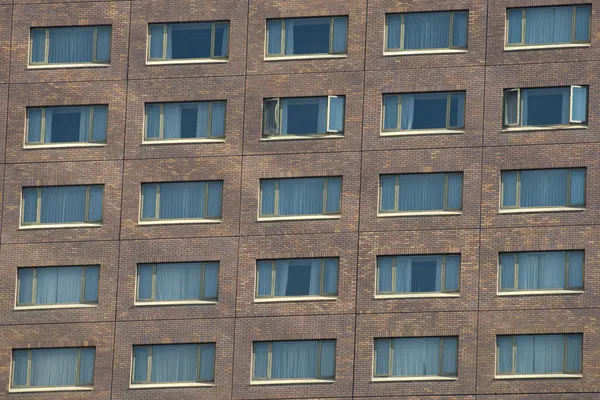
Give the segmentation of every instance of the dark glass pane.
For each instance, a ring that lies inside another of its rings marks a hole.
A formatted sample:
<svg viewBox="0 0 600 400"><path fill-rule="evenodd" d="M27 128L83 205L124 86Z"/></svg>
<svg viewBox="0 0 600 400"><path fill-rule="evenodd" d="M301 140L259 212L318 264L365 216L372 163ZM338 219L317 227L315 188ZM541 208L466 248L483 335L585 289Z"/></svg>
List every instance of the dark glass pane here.
<svg viewBox="0 0 600 400"><path fill-rule="evenodd" d="M299 296L308 295L309 293L311 273L310 262L304 265L297 263L290 263L288 271L288 276L286 292L286 296Z"/></svg>
<svg viewBox="0 0 600 400"><path fill-rule="evenodd" d="M46 138L46 142L58 143L71 142L79 142L81 113L78 111L71 112L52 112L51 135L51 139Z"/></svg>
<svg viewBox="0 0 600 400"><path fill-rule="evenodd" d="M205 58L210 58L212 24L172 24L168 26L167 59L182 59Z"/></svg>
<svg viewBox="0 0 600 400"><path fill-rule="evenodd" d="M298 98L300 99L286 99L282 101L282 134L312 134L325 132L326 114L326 98L320 99ZM321 107L323 107L321 113L319 112Z"/></svg>
<svg viewBox="0 0 600 400"><path fill-rule="evenodd" d="M440 95L414 95L414 112L412 124L412 129L442 129L446 128L446 110L447 96L444 94ZM404 109L403 111L403 117L408 114ZM403 100L403 108L405 104Z"/></svg>
<svg viewBox="0 0 600 400"><path fill-rule="evenodd" d="M570 90L567 86L566 88L534 89L522 90L523 125L546 125L567 124L569 120L569 108Z"/></svg>
<svg viewBox="0 0 600 400"><path fill-rule="evenodd" d="M435 292L440 290L436 286L436 278L437 264L436 260L424 260L416 258L412 262L412 271L411 292Z"/></svg>
<svg viewBox="0 0 600 400"><path fill-rule="evenodd" d="M198 112L197 108L181 108L181 138L195 138L196 136L198 117Z"/></svg>
<svg viewBox="0 0 600 400"><path fill-rule="evenodd" d="M285 53L298 55L305 54L325 54L329 53L330 18L311 18L309 19L304 19L286 20L285 37Z"/></svg>

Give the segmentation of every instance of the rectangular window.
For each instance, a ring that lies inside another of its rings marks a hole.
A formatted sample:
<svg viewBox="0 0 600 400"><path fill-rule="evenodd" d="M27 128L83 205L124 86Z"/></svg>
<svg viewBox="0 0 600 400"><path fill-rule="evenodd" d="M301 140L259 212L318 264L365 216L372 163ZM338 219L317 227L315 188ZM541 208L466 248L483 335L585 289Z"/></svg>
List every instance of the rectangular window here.
<svg viewBox="0 0 600 400"><path fill-rule="evenodd" d="M331 215L340 214L341 208L342 177L330 177L328 178L304 178L270 179L261 180L260 185L261 192L260 209L260 217L278 216Z"/></svg>
<svg viewBox="0 0 600 400"><path fill-rule="evenodd" d="M142 194L141 221L162 220L193 219L220 219L222 204L222 181L200 181L196 182L150 183L142 183Z"/></svg>
<svg viewBox="0 0 600 400"><path fill-rule="evenodd" d="M13 350L13 359L12 388L30 388L92 386L94 381L94 366L96 349L92 347L83 347L81 348L55 348L41 349Z"/></svg>
<svg viewBox="0 0 600 400"><path fill-rule="evenodd" d="M99 266L62 266L60 267L18 268L18 283L17 306L29 306L63 304L98 304L98 296Z"/></svg>
<svg viewBox="0 0 600 400"><path fill-rule="evenodd" d="M206 139L225 138L226 101L207 101L205 102L165 103L152 103L146 104L146 115L145 140L160 141L173 140Z"/></svg>
<svg viewBox="0 0 600 400"><path fill-rule="evenodd" d="M501 171L502 186L502 197L501 208L509 208L554 207L561 208L566 207L581 208L585 207L586 168L576 169L556 169L534 170Z"/></svg>
<svg viewBox="0 0 600 400"><path fill-rule="evenodd" d="M458 337L416 337L412 338L395 338L375 339L375 348L374 377L414 377L437 376L456 377L458 366Z"/></svg>
<svg viewBox="0 0 600 400"><path fill-rule="evenodd" d="M497 336L497 374L501 375L564 374L582 374L582 334L553 334L551 335L531 335Z"/></svg>
<svg viewBox="0 0 600 400"><path fill-rule="evenodd" d="M508 9L506 21L507 27L507 45L511 47L516 46L527 46L584 43L590 43L590 27L591 5L577 5L575 6L537 7L514 9Z"/></svg>
<svg viewBox="0 0 600 400"><path fill-rule="evenodd" d="M30 65L64 64L109 64L111 49L111 26L81 26L77 27L35 28L31 29Z"/></svg>
<svg viewBox="0 0 600 400"><path fill-rule="evenodd" d="M263 107L263 136L302 136L336 134L343 134L344 128L345 102L345 96L325 96L323 97L277 98L265 99Z"/></svg>
<svg viewBox="0 0 600 400"><path fill-rule="evenodd" d="M308 259L286 259L257 261L257 298L301 296L337 296L338 278L338 258L310 258Z"/></svg>
<svg viewBox="0 0 600 400"><path fill-rule="evenodd" d="M108 108L105 104L97 106L75 106L55 107L27 108L27 145L39 145L57 143L106 143L107 120Z"/></svg>
<svg viewBox="0 0 600 400"><path fill-rule="evenodd" d="M500 253L499 291L533 291L556 290L583 290L583 275L584 251L548 251L541 252Z"/></svg>
<svg viewBox="0 0 600 400"><path fill-rule="evenodd" d="M294 18L271 20L267 20L267 37L266 50L267 56L315 55L342 54L347 54L347 39L348 17L318 17L314 18Z"/></svg>
<svg viewBox="0 0 600 400"><path fill-rule="evenodd" d="M430 130L464 130L465 108L465 92L436 92L434 93L392 94L383 95L382 132L388 132Z"/></svg>
<svg viewBox="0 0 600 400"><path fill-rule="evenodd" d="M150 24L148 28L148 61L187 60L227 59L229 43L229 22L219 22Z"/></svg>
<svg viewBox="0 0 600 400"><path fill-rule="evenodd" d="M22 225L61 224L102 223L102 213L104 185L85 186L69 186L35 187L23 188L22 197L23 206L22 211Z"/></svg>
<svg viewBox="0 0 600 400"><path fill-rule="evenodd" d="M386 51L404 51L450 49L466 49L468 37L468 22L469 16L467 11L454 11L450 12L437 12L394 14L386 14Z"/></svg>
<svg viewBox="0 0 600 400"><path fill-rule="evenodd" d="M138 264L137 283L137 301L142 302L187 301L217 301L219 262L187 262L183 263Z"/></svg>
<svg viewBox="0 0 600 400"><path fill-rule="evenodd" d="M378 257L377 284L377 294L428 293L455 293L459 291L460 260L460 255L423 255L421 256L384 256Z"/></svg>
<svg viewBox="0 0 600 400"><path fill-rule="evenodd" d="M335 380L336 340L305 340L298 341L254 342L253 380L275 380L308 379Z"/></svg>
<svg viewBox="0 0 600 400"><path fill-rule="evenodd" d="M583 125L587 124L588 104L588 86L569 86L565 87L518 89L504 89L504 127L538 126Z"/></svg>
<svg viewBox="0 0 600 400"><path fill-rule="evenodd" d="M133 361L132 384L173 383L210 383L214 382L215 356L215 343L204 343L202 344L191 344L147 345L133 346Z"/></svg>
<svg viewBox="0 0 600 400"><path fill-rule="evenodd" d="M450 211L462 209L462 191L463 173L421 173L417 174L380 175L380 213L432 211Z"/></svg>

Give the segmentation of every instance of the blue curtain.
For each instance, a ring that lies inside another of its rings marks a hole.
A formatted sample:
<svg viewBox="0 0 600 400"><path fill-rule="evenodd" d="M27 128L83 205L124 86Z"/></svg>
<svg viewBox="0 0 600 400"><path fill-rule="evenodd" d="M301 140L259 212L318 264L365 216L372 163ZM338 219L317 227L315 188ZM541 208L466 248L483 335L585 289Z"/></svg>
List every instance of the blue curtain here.
<svg viewBox="0 0 600 400"><path fill-rule="evenodd" d="M519 9L512 10L508 10L508 44L520 44L522 40L522 20L523 10Z"/></svg>
<svg viewBox="0 0 600 400"><path fill-rule="evenodd" d="M536 374L559 373L563 373L564 353L564 335L521 335L516 337L516 374Z"/></svg>
<svg viewBox="0 0 600 400"><path fill-rule="evenodd" d="M274 215L276 211L275 208L275 199L277 180L261 180L261 215Z"/></svg>
<svg viewBox="0 0 600 400"><path fill-rule="evenodd" d="M500 282L500 288L507 290L514 290L515 288L515 258L515 254L507 253L509 254L500 254L500 266L501 270L500 273L501 277Z"/></svg>
<svg viewBox="0 0 600 400"><path fill-rule="evenodd" d="M387 293L392 292L393 288L393 257L378 257L378 292L383 293Z"/></svg>
<svg viewBox="0 0 600 400"><path fill-rule="evenodd" d="M337 294L338 282L338 259L326 258L324 261L324 271L323 294Z"/></svg>
<svg viewBox="0 0 600 400"><path fill-rule="evenodd" d="M457 210L462 208L462 184L463 178L462 174L447 174L447 208Z"/></svg>
<svg viewBox="0 0 600 400"><path fill-rule="evenodd" d="M24 188L22 194L23 200L23 223L33 223L37 222L37 212L38 192L38 188Z"/></svg>
<svg viewBox="0 0 600 400"><path fill-rule="evenodd" d="M383 97L384 107L384 115L383 130L394 130L398 129L398 113L399 97L396 95L386 95Z"/></svg>
<svg viewBox="0 0 600 400"><path fill-rule="evenodd" d="M89 194L89 203L87 221L91 222L98 221L102 221L103 193L103 186L91 186Z"/></svg>
<svg viewBox="0 0 600 400"><path fill-rule="evenodd" d="M93 108L93 121L92 136L92 140L96 142L106 142L107 121L108 107L104 106L97 106Z"/></svg>
<svg viewBox="0 0 600 400"><path fill-rule="evenodd" d="M392 372L392 376L435 376L440 374L439 368L440 346L440 338L401 338L399 339L394 339L394 350Z"/></svg>
<svg viewBox="0 0 600 400"><path fill-rule="evenodd" d="M333 29L332 52L335 53L345 53L347 44L347 30L348 18L333 18Z"/></svg>
<svg viewBox="0 0 600 400"><path fill-rule="evenodd" d="M385 339L383 340L375 340L375 375L389 375L390 340Z"/></svg>
<svg viewBox="0 0 600 400"><path fill-rule="evenodd" d="M159 219L179 219L186 218L191 219L204 217L205 187L205 182L178 182L174 183L161 183L160 189Z"/></svg>
<svg viewBox="0 0 600 400"><path fill-rule="evenodd" d="M171 263L167 264L156 264L156 301L199 300L201 297L201 282L202 272L200 263Z"/></svg>
<svg viewBox="0 0 600 400"><path fill-rule="evenodd" d="M204 266L203 291L203 299L216 299L218 292L218 281L219 263L205 263Z"/></svg>
<svg viewBox="0 0 600 400"><path fill-rule="evenodd" d="M320 378L330 378L335 376L335 367L336 345L336 341L321 341L320 344L321 344L320 363Z"/></svg>
<svg viewBox="0 0 600 400"><path fill-rule="evenodd" d="M80 348L79 374L79 385L92 385L94 380L94 370L95 352L95 348Z"/></svg>
<svg viewBox="0 0 600 400"><path fill-rule="evenodd" d="M140 300L152 300L153 265L140 265L138 268L138 293L137 298Z"/></svg>
<svg viewBox="0 0 600 400"><path fill-rule="evenodd" d="M566 193L568 169L556 169L554 170L528 170L520 172L521 191L520 202L520 207L540 207L567 206L566 201L567 191Z"/></svg>
<svg viewBox="0 0 600 400"><path fill-rule="evenodd" d="M164 124L163 139L169 139L194 138L206 138L208 134L208 106L209 102L198 102L196 103L170 103L164 104ZM189 115L195 115L194 120L189 120ZM193 132L187 131L193 127ZM155 130L157 128L151 127Z"/></svg>
<svg viewBox="0 0 600 400"><path fill-rule="evenodd" d="M388 28L387 37L387 48L390 50L400 50L401 46L400 40L401 38L401 15L388 15L387 18L387 30Z"/></svg>
<svg viewBox="0 0 600 400"><path fill-rule="evenodd" d="M590 28L591 6L580 6L576 8L576 16L575 39L577 41L590 41Z"/></svg>
<svg viewBox="0 0 600 400"><path fill-rule="evenodd" d="M571 42L572 28L572 8L570 7L536 7L526 9L525 44L540 44L567 43Z"/></svg>
<svg viewBox="0 0 600 400"><path fill-rule="evenodd" d="M518 206L517 191L517 171L502 171L502 206L507 207Z"/></svg>
<svg viewBox="0 0 600 400"><path fill-rule="evenodd" d="M66 63L89 62L93 62L94 31L94 27L73 27L71 28L53 28L49 29L49 44L48 63Z"/></svg>
<svg viewBox="0 0 600 400"><path fill-rule="evenodd" d="M282 341L282 342L272 342L272 368L271 375L273 379L310 378L317 378L317 361L318 363L317 350L318 346L317 341Z"/></svg>
<svg viewBox="0 0 600 400"><path fill-rule="evenodd" d="M220 138L225 137L225 124L226 106L226 102L213 102L211 108L211 137Z"/></svg>
<svg viewBox="0 0 600 400"><path fill-rule="evenodd" d="M41 143L42 116L42 112L43 112L41 108L36 108L34 109L28 109L27 114L28 112L28 134L27 143Z"/></svg>
<svg viewBox="0 0 600 400"><path fill-rule="evenodd" d="M272 21L268 21L267 26L268 31L268 35L267 54L272 55L277 55L281 54L282 27L282 20L274 20Z"/></svg>
<svg viewBox="0 0 600 400"><path fill-rule="evenodd" d="M152 357L151 382L196 382L197 353L198 345L194 344L186 344L184 345L178 344L176 345L160 345L152 347Z"/></svg>
<svg viewBox="0 0 600 400"><path fill-rule="evenodd" d="M146 104L146 139L160 139L160 124L161 108L160 104Z"/></svg>
<svg viewBox="0 0 600 400"><path fill-rule="evenodd" d="M19 288L19 292L18 305L25 305L32 304L33 288L33 282L34 268L18 268Z"/></svg>
<svg viewBox="0 0 600 400"><path fill-rule="evenodd" d="M453 256L447 255L445 261L445 272L444 291L459 291L460 262L460 255Z"/></svg>
<svg viewBox="0 0 600 400"><path fill-rule="evenodd" d="M41 190L41 223L60 223L81 222L85 222L86 191L87 186L66 186L64 187L43 187Z"/></svg>
<svg viewBox="0 0 600 400"><path fill-rule="evenodd" d="M82 284L81 276L82 274L82 267L48 267L46 268L37 268L36 300L35 304L41 305L48 304L80 303L82 300L81 296Z"/></svg>
<svg viewBox="0 0 600 400"><path fill-rule="evenodd" d="M497 336L497 373L513 373L513 336Z"/></svg>
<svg viewBox="0 0 600 400"><path fill-rule="evenodd" d="M134 376L133 381L137 383L142 383L148 381L148 363L149 347L145 346L134 346Z"/></svg>
<svg viewBox="0 0 600 400"><path fill-rule="evenodd" d="M465 106L465 93L453 93L450 97L450 113L449 128L464 128Z"/></svg>
<svg viewBox="0 0 600 400"><path fill-rule="evenodd" d="M572 118L571 118L573 122L587 122L587 113L588 109L587 104L587 97L588 87L573 87L572 110Z"/></svg>
<svg viewBox="0 0 600 400"><path fill-rule="evenodd" d="M566 372L580 372L582 368L582 335L576 334L572 335L567 335L567 347L566 368Z"/></svg>
<svg viewBox="0 0 600 400"><path fill-rule="evenodd" d="M46 29L36 29L31 31L31 39L32 43L31 50L31 61L34 63L43 63L45 60L46 38Z"/></svg>
<svg viewBox="0 0 600 400"><path fill-rule="evenodd" d="M323 213L323 209L324 179L320 178L301 178L299 179L283 179L279 181L279 215L317 215Z"/></svg>
<svg viewBox="0 0 600 400"><path fill-rule="evenodd" d="M558 289L565 289L565 252L538 252L536 253L519 253L518 281L518 289L523 290Z"/></svg>
<svg viewBox="0 0 600 400"><path fill-rule="evenodd" d="M444 210L444 194L445 178L444 174L405 174L399 176L399 185L400 189L399 208L400 211L413 211L440 210Z"/></svg>
<svg viewBox="0 0 600 400"><path fill-rule="evenodd" d="M78 353L78 348L57 348L53 349L40 349L32 350L31 375L31 386L37 387L68 386L74 386L76 383L76 372Z"/></svg>
<svg viewBox="0 0 600 400"><path fill-rule="evenodd" d="M108 62L110 59L111 27L106 26L102 27L96 27L96 33L97 38L96 41L96 61L103 62Z"/></svg>
<svg viewBox="0 0 600 400"><path fill-rule="evenodd" d="M273 293L271 292L272 282L272 261L262 261L258 263L258 288L257 290L258 296L269 296Z"/></svg>
<svg viewBox="0 0 600 400"><path fill-rule="evenodd" d="M385 175L380 177L381 193L381 211L392 211L396 210L395 204L396 190L395 184L396 184L396 175Z"/></svg>
<svg viewBox="0 0 600 400"><path fill-rule="evenodd" d="M457 375L458 344L458 338L454 337L445 337L442 344L443 348L442 353L442 371L441 371L443 375Z"/></svg>
<svg viewBox="0 0 600 400"><path fill-rule="evenodd" d="M86 267L85 270L84 295L84 302L98 302L99 271L99 267Z"/></svg>
<svg viewBox="0 0 600 400"><path fill-rule="evenodd" d="M160 59L163 57L164 35L164 25L151 25L150 28L150 54L149 59Z"/></svg>
<svg viewBox="0 0 600 400"><path fill-rule="evenodd" d="M578 288L583 287L583 274L584 252L582 251L570 251L569 254L569 270L568 283L569 287L574 288Z"/></svg>
<svg viewBox="0 0 600 400"><path fill-rule="evenodd" d="M404 15L405 34L404 45L404 50L430 49L443 48L449 48L450 13L446 12L437 12L435 13L409 13Z"/></svg>
<svg viewBox="0 0 600 400"><path fill-rule="evenodd" d="M29 350L13 350L13 357L12 384L14 387L27 385L27 374L28 368Z"/></svg>

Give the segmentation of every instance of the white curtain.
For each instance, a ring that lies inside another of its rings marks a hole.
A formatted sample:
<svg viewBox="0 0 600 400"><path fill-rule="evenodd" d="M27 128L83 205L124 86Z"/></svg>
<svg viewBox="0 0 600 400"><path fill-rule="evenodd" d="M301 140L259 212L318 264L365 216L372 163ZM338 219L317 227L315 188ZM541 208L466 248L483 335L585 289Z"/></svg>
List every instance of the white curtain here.
<svg viewBox="0 0 600 400"><path fill-rule="evenodd" d="M197 352L197 344L185 345L179 345L161 345L152 347L152 357L151 382L196 382Z"/></svg>
<svg viewBox="0 0 600 400"><path fill-rule="evenodd" d="M200 299L201 292L200 288L201 282L201 265L198 263L170 263L168 264L158 264L156 267L156 301L162 301L185 300L196 300Z"/></svg>
<svg viewBox="0 0 600 400"><path fill-rule="evenodd" d="M519 103L518 105L519 97L519 93L516 91L505 91L504 108L504 123L506 126L516 124L518 123ZM525 125L522 121L521 125Z"/></svg>
<svg viewBox="0 0 600 400"><path fill-rule="evenodd" d="M317 341L290 341L286 342L273 342L272 347L272 379L305 378L317 378L317 372L316 368L317 364Z"/></svg>
<svg viewBox="0 0 600 400"><path fill-rule="evenodd" d="M406 293L411 292L412 280L412 261L411 257L396 257L396 292L401 293Z"/></svg>
<svg viewBox="0 0 600 400"><path fill-rule="evenodd" d="M81 303L82 283L81 279L82 271L82 267L58 267L54 268L37 268L37 275L36 298L36 304L52 304L77 303Z"/></svg>
<svg viewBox="0 0 600 400"><path fill-rule="evenodd" d="M163 183L160 187L160 196L159 219L200 218L204 217L204 205L205 199L204 193L205 183L199 182L179 182L175 183Z"/></svg>
<svg viewBox="0 0 600 400"><path fill-rule="evenodd" d="M571 43L572 25L572 21L571 6L568 7L539 7L529 8L526 10L525 43L530 44Z"/></svg>
<svg viewBox="0 0 600 400"><path fill-rule="evenodd" d="M565 252L541 252L539 253L523 253L519 254L519 262L518 277L519 289L524 290L557 289L565 289Z"/></svg>
<svg viewBox="0 0 600 400"><path fill-rule="evenodd" d="M72 186L70 187L46 187L42 188L41 209L41 223L56 223L85 222L86 186Z"/></svg>
<svg viewBox="0 0 600 400"><path fill-rule="evenodd" d="M32 350L31 377L31 386L44 386L48 387L55 386L74 386L76 383L76 373L78 348L56 348L54 349L40 349Z"/></svg>
<svg viewBox="0 0 600 400"><path fill-rule="evenodd" d="M183 136L182 128L183 124L183 113L185 109L191 112L195 110L197 114L196 125L196 129L194 137L199 138L206 138L208 131L208 102L199 102L197 103L173 103L164 105L164 130L163 137L166 139L182 138ZM156 129L153 125L152 129Z"/></svg>
<svg viewBox="0 0 600 400"><path fill-rule="evenodd" d="M406 174L399 177L400 181L399 183L400 189L399 210L402 211L444 210L444 185L445 179L444 174Z"/></svg>
<svg viewBox="0 0 600 400"><path fill-rule="evenodd" d="M286 21L285 19L285 38L284 53L287 54L294 54L294 28L296 21L291 19L287 19Z"/></svg>
<svg viewBox="0 0 600 400"><path fill-rule="evenodd" d="M389 15L387 18L387 30L388 28L387 37L387 48L390 50L399 50L401 47L400 39L401 33L401 15Z"/></svg>
<svg viewBox="0 0 600 400"><path fill-rule="evenodd" d="M279 215L315 215L323 213L323 205L324 179L320 178L302 178L300 179L283 179L279 181Z"/></svg>
<svg viewBox="0 0 600 400"><path fill-rule="evenodd" d="M275 296L286 296L287 289L288 285L289 267L289 260L278 260L276 263L276 271L275 276L276 280L275 285Z"/></svg>
<svg viewBox="0 0 600 400"><path fill-rule="evenodd" d="M539 207L566 206L567 182L568 170L564 169L554 169L552 170L528 170L520 172L521 191L520 202L520 207Z"/></svg>
<svg viewBox="0 0 600 400"><path fill-rule="evenodd" d="M404 19L405 30L404 49L408 50L417 49L426 49L449 48L450 13L445 12L439 13L413 13L405 14Z"/></svg>
<svg viewBox="0 0 600 400"><path fill-rule="evenodd" d="M393 376L424 376L439 375L440 338L403 338L394 340Z"/></svg>
<svg viewBox="0 0 600 400"><path fill-rule="evenodd" d="M94 59L92 58L94 38L94 27L75 27L73 28L51 28L49 31L49 63L63 63L90 62Z"/></svg>
<svg viewBox="0 0 600 400"><path fill-rule="evenodd" d="M414 115L415 99L415 95L405 94L401 97L402 112L401 117L401 130L409 130L413 129Z"/></svg>

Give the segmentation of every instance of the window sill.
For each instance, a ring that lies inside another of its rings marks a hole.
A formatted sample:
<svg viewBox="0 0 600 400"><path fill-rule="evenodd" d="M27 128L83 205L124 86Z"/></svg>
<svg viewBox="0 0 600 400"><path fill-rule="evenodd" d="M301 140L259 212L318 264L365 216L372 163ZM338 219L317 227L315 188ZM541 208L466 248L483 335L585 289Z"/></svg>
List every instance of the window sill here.
<svg viewBox="0 0 600 400"><path fill-rule="evenodd" d="M194 305L214 305L218 303L217 301L157 301L153 302L151 301L145 302L135 301L133 305L137 307L139 306L143 307L160 306L173 306Z"/></svg>
<svg viewBox="0 0 600 400"><path fill-rule="evenodd" d="M259 222L266 222L287 221L292 221L315 220L329 220L342 219L340 214L335 215L320 215L298 216L272 217L258 217L257 220Z"/></svg>
<svg viewBox="0 0 600 400"><path fill-rule="evenodd" d="M456 298L460 297L460 293L408 293L406 294L379 294L375 295L375 299L400 299L421 298Z"/></svg>
<svg viewBox="0 0 600 400"><path fill-rule="evenodd" d="M261 298L255 298L254 303L270 303L291 302L314 301L334 301L338 299L336 296L291 296L285 297L281 297Z"/></svg>
<svg viewBox="0 0 600 400"><path fill-rule="evenodd" d="M76 228L96 228L104 226L100 223L75 223L71 224L50 224L28 225L22 225L18 228L21 230L50 229Z"/></svg>
<svg viewBox="0 0 600 400"><path fill-rule="evenodd" d="M462 215L462 211L419 211L417 212L396 212L384 213L378 212L377 217L383 217L381 218L392 217L415 216L445 216L458 215Z"/></svg>
<svg viewBox="0 0 600 400"><path fill-rule="evenodd" d="M142 226L161 225L166 225L189 224L209 224L220 223L223 221L219 219L181 219L179 220L172 220L150 221L138 221L138 225Z"/></svg>
<svg viewBox="0 0 600 400"><path fill-rule="evenodd" d="M31 145L24 145L23 149L30 150L37 149L60 148L71 148L78 147L76 148L85 147L106 147L106 143L92 143L83 142L79 143L59 143L53 144Z"/></svg>
<svg viewBox="0 0 600 400"><path fill-rule="evenodd" d="M314 379L282 379L280 380L268 380L262 381L252 380L249 384L258 386L261 385L278 385L301 384L327 384L334 383L336 380Z"/></svg>
<svg viewBox="0 0 600 400"><path fill-rule="evenodd" d="M385 56L392 56L413 55L417 55L440 54L463 54L469 51L466 49L425 49L423 50L416 50L394 51L384 51L383 54Z"/></svg>
<svg viewBox="0 0 600 400"><path fill-rule="evenodd" d="M550 49L571 48L586 48L591 46L591 43L567 43L565 44L555 44L539 45L505 46L504 49L506 51L513 51L534 50Z"/></svg>
<svg viewBox="0 0 600 400"><path fill-rule="evenodd" d="M380 132L380 136L384 137L405 136L433 135L441 135L460 134L464 134L464 130L437 129L424 129L422 130L396 131L384 131Z"/></svg>
<svg viewBox="0 0 600 400"><path fill-rule="evenodd" d="M456 381L459 379L456 377L432 376L413 376L409 377L373 377L372 380L374 382L400 382L421 381Z"/></svg>
<svg viewBox="0 0 600 400"><path fill-rule="evenodd" d="M208 387L214 387L214 383L201 383L184 382L180 383L167 383L145 384L130 384L129 389L148 389L169 388L185 388Z"/></svg>
<svg viewBox="0 0 600 400"><path fill-rule="evenodd" d="M53 69L74 68L97 68L110 67L110 64L90 63L74 63L72 64L54 64L32 65L28 65L28 69Z"/></svg>
<svg viewBox="0 0 600 400"><path fill-rule="evenodd" d="M168 145L187 144L191 144L214 143L225 143L225 138L213 139L207 139L203 138L201 139L182 139L160 140L143 140L142 143L144 145Z"/></svg>
<svg viewBox="0 0 600 400"><path fill-rule="evenodd" d="M9 388L9 393L25 393L44 392L48 392L71 391L92 391L93 387L66 386L65 386L59 386L55 387L51 387L29 388Z"/></svg>
<svg viewBox="0 0 600 400"><path fill-rule="evenodd" d="M579 125L564 125L542 126L535 126L513 127L509 127L501 130L502 133L519 132L543 131L566 130L575 130L586 129L589 127L586 125L577 124Z"/></svg>
<svg viewBox="0 0 600 400"><path fill-rule="evenodd" d="M495 378L497 380L505 380L526 379L576 379L584 377L582 374L524 374L522 375L496 375Z"/></svg>
<svg viewBox="0 0 600 400"><path fill-rule="evenodd" d="M559 295L578 294L582 294L585 292L582 290L548 290L530 291L524 290L522 291L511 291L497 292L497 296L524 296L547 295Z"/></svg>
<svg viewBox="0 0 600 400"><path fill-rule="evenodd" d="M45 305L23 306L15 306L14 310L17 311L38 310L53 309L64 309L87 308L98 308L98 304L54 304L50 305Z"/></svg>
<svg viewBox="0 0 600 400"><path fill-rule="evenodd" d="M312 140L321 139L343 139L345 135L335 134L317 134L313 135L287 135L279 136L261 137L261 141L276 141L297 140L307 140L314 139Z"/></svg>
<svg viewBox="0 0 600 400"><path fill-rule="evenodd" d="M265 56L263 60L269 62L276 61L283 61L300 60L323 59L340 59L347 58L347 54L312 54L310 55L301 55L279 56Z"/></svg>
<svg viewBox="0 0 600 400"><path fill-rule="evenodd" d="M553 212L577 212L586 211L586 208L566 207L534 207L530 208L508 209L500 209L499 212L501 214L511 214L530 213Z"/></svg>
<svg viewBox="0 0 600 400"><path fill-rule="evenodd" d="M220 64L227 63L230 61L227 59L184 59L180 60L164 60L154 61L146 60L146 66L161 65L177 65L200 64Z"/></svg>

